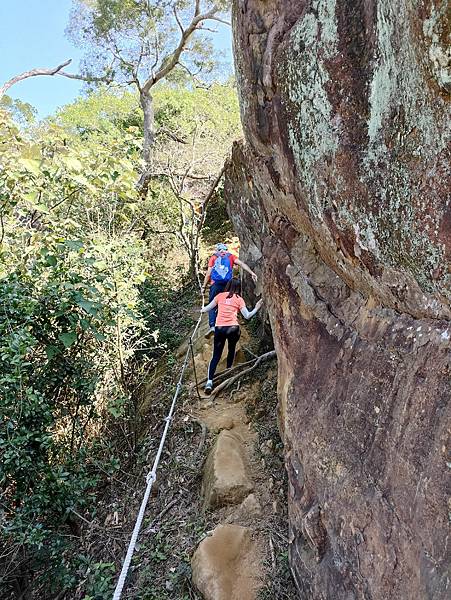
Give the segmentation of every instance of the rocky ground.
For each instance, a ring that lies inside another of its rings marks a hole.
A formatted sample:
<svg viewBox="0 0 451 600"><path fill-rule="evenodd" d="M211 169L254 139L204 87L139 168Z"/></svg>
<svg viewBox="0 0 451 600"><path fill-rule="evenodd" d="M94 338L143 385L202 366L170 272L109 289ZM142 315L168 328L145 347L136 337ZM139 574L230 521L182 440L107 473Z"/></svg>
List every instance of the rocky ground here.
<svg viewBox="0 0 451 600"><path fill-rule="evenodd" d="M275 359L262 365L213 399L198 394L195 381L204 379L213 341L203 338L207 325L205 321L194 345L195 371L191 365L166 445L153 494L150 501L123 597L135 600L289 600L297 597L288 566L288 538L286 504L287 485L283 457L283 450L277 427L277 369ZM177 356L161 365L149 378L141 408L144 418L142 443L134 471L115 485L100 508L98 520L103 521L107 536L93 534L92 544L104 543L99 552L108 561L114 556L117 570L119 557L123 557L145 487L144 477L153 459L164 424L162 420L168 408L186 345L182 345ZM262 353L259 343L244 329L236 362L245 362ZM115 576L111 570L111 584Z"/></svg>

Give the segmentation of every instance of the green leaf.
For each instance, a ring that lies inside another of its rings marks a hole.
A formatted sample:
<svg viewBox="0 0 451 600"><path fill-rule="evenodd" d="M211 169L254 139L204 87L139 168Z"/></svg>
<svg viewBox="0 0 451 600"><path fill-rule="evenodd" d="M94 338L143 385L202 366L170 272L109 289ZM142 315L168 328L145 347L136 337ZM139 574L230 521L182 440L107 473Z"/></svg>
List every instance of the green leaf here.
<svg viewBox="0 0 451 600"><path fill-rule="evenodd" d="M80 240L66 240L65 243L66 247L70 248L72 250L80 250L82 247L83 249L83 242Z"/></svg>
<svg viewBox="0 0 451 600"><path fill-rule="evenodd" d="M59 338L62 342L65 347L65 348L69 348L76 340L78 335L74 332L68 332L70 333L65 333L61 334L58 336Z"/></svg>
<svg viewBox="0 0 451 600"><path fill-rule="evenodd" d="M34 192L30 192L23 195L23 198L29 202L34 203L36 200L38 196L38 192L36 191L32 191Z"/></svg>
<svg viewBox="0 0 451 600"><path fill-rule="evenodd" d="M95 303L91 301L82 298L78 300L77 299L77 304L84 310L89 314L93 315L93 316L97 315L98 311L98 309Z"/></svg>
<svg viewBox="0 0 451 600"><path fill-rule="evenodd" d="M69 156L64 156L63 158L62 156L62 161L68 169L78 172L82 171L83 167L82 163L77 158Z"/></svg>
<svg viewBox="0 0 451 600"><path fill-rule="evenodd" d="M22 158L20 158L19 161L27 170L28 171L37 176L41 175L40 168L41 160Z"/></svg>
<svg viewBox="0 0 451 600"><path fill-rule="evenodd" d="M47 347L46 345L45 351L48 359L50 360L56 355L60 353L60 352L59 348L53 345L48 345Z"/></svg>
<svg viewBox="0 0 451 600"><path fill-rule="evenodd" d="M47 255L46 258L46 266L56 266L57 262L57 260L55 256L53 255Z"/></svg>
<svg viewBox="0 0 451 600"><path fill-rule="evenodd" d="M86 319L82 319L84 318L80 319L80 325L85 332L90 326L90 322Z"/></svg>
<svg viewBox="0 0 451 600"><path fill-rule="evenodd" d="M107 265L105 261L101 260L93 262L93 266L97 269L101 270L105 270L107 267Z"/></svg>

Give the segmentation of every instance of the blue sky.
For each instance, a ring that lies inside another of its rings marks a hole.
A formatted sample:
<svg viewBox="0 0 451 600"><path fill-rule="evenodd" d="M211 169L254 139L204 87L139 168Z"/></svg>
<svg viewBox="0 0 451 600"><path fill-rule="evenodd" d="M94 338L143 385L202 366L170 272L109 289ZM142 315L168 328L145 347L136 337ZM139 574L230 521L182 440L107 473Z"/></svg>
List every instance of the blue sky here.
<svg viewBox="0 0 451 600"><path fill-rule="evenodd" d="M68 23L72 0L0 0L0 80L2 84L13 76L36 67L54 67L69 58L73 58L73 63L67 70L77 71L79 61L84 51L73 46L66 37L64 32ZM14 85L8 93L13 97L28 102L37 108L39 117L42 118L54 112L56 108L75 99L82 89L82 82L55 76L57 77L34 77ZM220 32L216 38L218 48L225 51L230 58L230 34L228 26L221 26Z"/></svg>

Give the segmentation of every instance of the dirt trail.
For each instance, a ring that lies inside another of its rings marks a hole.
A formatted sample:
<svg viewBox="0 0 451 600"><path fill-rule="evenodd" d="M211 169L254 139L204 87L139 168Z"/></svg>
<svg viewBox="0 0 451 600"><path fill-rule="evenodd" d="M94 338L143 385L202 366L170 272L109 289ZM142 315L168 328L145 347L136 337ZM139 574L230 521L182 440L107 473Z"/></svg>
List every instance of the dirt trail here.
<svg viewBox="0 0 451 600"><path fill-rule="evenodd" d="M255 448L258 437L248 416L247 404L260 395L261 382L243 385L239 381L234 389L212 400L202 395L198 406L192 413L193 417L205 426L211 434L215 434L203 470L202 496L205 509L213 511L217 526L199 545L192 558L193 582L205 600L256 600L264 583L268 546L260 531L264 515L275 510L267 473L256 455ZM207 325L203 323L194 345L197 376L199 380L204 378L212 352L212 340L207 340L203 337ZM242 347L249 344L248 334L243 329L235 364L247 361ZM218 372L225 367L223 357Z"/></svg>
<svg viewBox="0 0 451 600"><path fill-rule="evenodd" d="M193 344L195 368L186 373L183 389L162 461L145 528L141 537L135 561L139 565L129 583L127 597L131 600L241 600L294 600L296 596L288 567L288 539L286 505L286 478L283 459L283 449L277 427L277 368L275 360L269 360L238 380L214 398L199 394L194 381L205 378L214 340L204 338L208 326L206 317ZM173 362L171 367L164 365L155 372L145 391L143 417L146 423L146 443L142 449L142 465L148 465L149 457L155 454L161 428L161 420L167 410L167 388L173 386L178 370ZM262 354L260 344L242 326L242 339L235 364L249 362L253 354ZM138 507L134 498L122 499L125 514L136 514ZM187 340L176 353L180 363L188 347Z"/></svg>

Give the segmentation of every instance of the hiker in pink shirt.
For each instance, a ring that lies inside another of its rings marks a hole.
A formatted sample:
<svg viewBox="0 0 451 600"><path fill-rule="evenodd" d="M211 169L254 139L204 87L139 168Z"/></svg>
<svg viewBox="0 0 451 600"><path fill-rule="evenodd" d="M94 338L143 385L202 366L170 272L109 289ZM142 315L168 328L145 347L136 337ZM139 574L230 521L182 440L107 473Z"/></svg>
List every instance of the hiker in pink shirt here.
<svg viewBox="0 0 451 600"><path fill-rule="evenodd" d="M213 378L218 364L221 358L226 340L228 344L227 369L232 367L235 355L236 345L240 337L240 327L238 321L238 311L248 320L257 313L262 304L262 300L258 301L255 307L252 311L248 311L246 307L245 302L240 295L241 291L241 284L239 280L231 278L226 287L226 291L218 293L211 302L200 311L205 312L211 311L217 307L216 325L214 331L214 344L213 355L209 365L207 382L205 388L205 393L210 394L213 388Z"/></svg>
<svg viewBox="0 0 451 600"><path fill-rule="evenodd" d="M218 294L225 291L227 283L232 279L233 273L233 269L234 263L250 274L255 283L257 280L257 275L251 270L247 264L240 260L233 254L228 251L227 245L220 243L216 245L216 251L214 255L210 257L207 271L205 275L203 287L204 292L209 282L211 283L209 294L209 303ZM210 328L205 337L209 337L214 333L215 327L216 307L209 312L209 322Z"/></svg>

